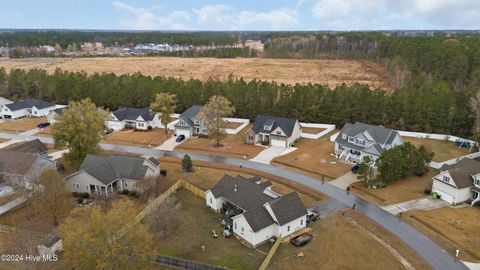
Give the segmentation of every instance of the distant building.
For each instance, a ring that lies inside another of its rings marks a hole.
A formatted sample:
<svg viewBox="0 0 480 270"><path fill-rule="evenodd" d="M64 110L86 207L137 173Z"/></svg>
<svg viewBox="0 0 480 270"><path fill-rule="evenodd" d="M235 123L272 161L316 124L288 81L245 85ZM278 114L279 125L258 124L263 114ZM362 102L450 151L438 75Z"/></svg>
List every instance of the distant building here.
<svg viewBox="0 0 480 270"><path fill-rule="evenodd" d="M34 99L27 99L25 100L19 101L8 104L2 105L0 109L0 117L4 118L15 119L25 117L43 117L48 115L52 111L57 107L53 104L42 100Z"/></svg>
<svg viewBox="0 0 480 270"><path fill-rule="evenodd" d="M163 127L158 115L153 113L150 109L146 108L120 108L116 111L112 112L109 119L106 124L108 128L115 130L120 130L125 128L129 128L139 130L147 130L149 127L154 128L159 128Z"/></svg>
<svg viewBox="0 0 480 270"><path fill-rule="evenodd" d="M256 119L251 129L246 134L246 144L253 144L265 142L270 146L288 147L293 143L301 138L302 128L297 119L262 115L257 115Z"/></svg>

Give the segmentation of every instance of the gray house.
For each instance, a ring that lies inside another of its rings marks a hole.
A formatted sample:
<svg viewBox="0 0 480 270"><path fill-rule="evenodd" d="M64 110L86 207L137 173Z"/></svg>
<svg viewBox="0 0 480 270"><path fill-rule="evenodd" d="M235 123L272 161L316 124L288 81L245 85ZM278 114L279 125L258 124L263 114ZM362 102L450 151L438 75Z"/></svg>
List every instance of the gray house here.
<svg viewBox="0 0 480 270"><path fill-rule="evenodd" d="M198 136L202 135L207 136L208 134L208 130L205 124L205 120L201 118L199 114L202 110L202 106L197 105L193 105L179 116L179 120L175 127L175 133L178 137L178 135L185 135L185 137Z"/></svg>
<svg viewBox="0 0 480 270"><path fill-rule="evenodd" d="M139 157L124 155L100 156L92 155L88 155L83 162L79 171L66 178L66 185L69 190L73 192L84 192L92 194L105 195L107 196L117 191L121 191L126 190L139 192L141 193L153 185L160 172L160 167L158 161L153 158L146 159Z"/></svg>
<svg viewBox="0 0 480 270"><path fill-rule="evenodd" d="M264 142L271 146L275 146L288 147L300 138L302 133L302 128L297 119L280 117L261 115L257 115L256 119L251 129L246 134L246 144L252 144Z"/></svg>
<svg viewBox="0 0 480 270"><path fill-rule="evenodd" d="M334 152L339 159L347 161L361 163L364 157L369 156L373 161L379 158L383 152L398 145L403 144L403 141L398 132L380 125L375 126L358 122L354 124L346 123L342 130L337 136L335 140L335 147Z"/></svg>
<svg viewBox="0 0 480 270"><path fill-rule="evenodd" d="M43 169L47 168L56 169L56 162L49 159L41 155L24 152L8 150L0 150L0 182L5 182L9 185L11 185L30 188L37 179Z"/></svg>
<svg viewBox="0 0 480 270"><path fill-rule="evenodd" d="M149 108L129 108L125 107L123 108L119 108L118 110L111 113L110 118L106 123L107 127L114 130L120 130L125 128L129 128L137 130L148 130L149 127L153 128L157 128L161 127L161 124L158 115L154 114Z"/></svg>

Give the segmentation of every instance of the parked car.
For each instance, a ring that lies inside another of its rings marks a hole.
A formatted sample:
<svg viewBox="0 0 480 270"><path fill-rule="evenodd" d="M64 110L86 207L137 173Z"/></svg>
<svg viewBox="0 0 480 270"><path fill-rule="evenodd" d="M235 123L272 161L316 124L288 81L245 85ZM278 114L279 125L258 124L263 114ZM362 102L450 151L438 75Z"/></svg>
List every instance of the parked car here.
<svg viewBox="0 0 480 270"><path fill-rule="evenodd" d="M320 218L320 212L316 210L311 210L313 211L308 211L307 218L307 223L312 222L318 221Z"/></svg>
<svg viewBox="0 0 480 270"><path fill-rule="evenodd" d="M304 233L290 240L292 241L289 242L295 246L300 247L305 245L313 239L313 235L310 233Z"/></svg>
<svg viewBox="0 0 480 270"><path fill-rule="evenodd" d="M178 135L175 141L178 142L183 142L181 141L185 140L185 135L181 134L182 135Z"/></svg>
<svg viewBox="0 0 480 270"><path fill-rule="evenodd" d="M43 123L39 123L37 126L37 128L44 128L50 125L50 123L46 122L41 122Z"/></svg>
<svg viewBox="0 0 480 270"><path fill-rule="evenodd" d="M463 148L470 148L471 146L470 142L468 141L460 140L456 140L455 142L456 146Z"/></svg>
<svg viewBox="0 0 480 270"><path fill-rule="evenodd" d="M353 167L352 166L351 172L355 174L357 173L360 168L360 166L361 165L357 164Z"/></svg>

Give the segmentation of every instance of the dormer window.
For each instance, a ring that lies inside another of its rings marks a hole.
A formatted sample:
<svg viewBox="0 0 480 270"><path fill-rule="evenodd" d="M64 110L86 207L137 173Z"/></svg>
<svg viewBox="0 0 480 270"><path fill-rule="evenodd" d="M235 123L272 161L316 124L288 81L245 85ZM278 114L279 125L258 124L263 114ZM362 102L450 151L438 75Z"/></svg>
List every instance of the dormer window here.
<svg viewBox="0 0 480 270"><path fill-rule="evenodd" d="M347 139L347 135L346 134L342 134L342 139L345 140Z"/></svg>
<svg viewBox="0 0 480 270"><path fill-rule="evenodd" d="M352 143L356 142L355 141L355 138L351 137L348 137L348 141Z"/></svg>
<svg viewBox="0 0 480 270"><path fill-rule="evenodd" d="M264 126L264 130L269 131L271 131L273 127L274 121L275 120L269 119L265 121Z"/></svg>
<svg viewBox="0 0 480 270"><path fill-rule="evenodd" d="M195 125L199 125L200 123L200 121L199 120L195 120L194 123Z"/></svg>
<svg viewBox="0 0 480 270"><path fill-rule="evenodd" d="M281 131L276 131L277 136L278 135L281 135Z"/></svg>
<svg viewBox="0 0 480 270"><path fill-rule="evenodd" d="M450 179L450 177L446 175L443 176L443 181L448 183Z"/></svg>

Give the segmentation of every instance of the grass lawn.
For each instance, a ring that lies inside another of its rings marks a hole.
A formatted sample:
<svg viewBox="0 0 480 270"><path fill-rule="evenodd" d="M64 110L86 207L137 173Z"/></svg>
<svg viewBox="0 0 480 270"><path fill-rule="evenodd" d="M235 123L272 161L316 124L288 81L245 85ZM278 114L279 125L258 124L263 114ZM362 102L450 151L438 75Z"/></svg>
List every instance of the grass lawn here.
<svg viewBox="0 0 480 270"><path fill-rule="evenodd" d="M5 120L5 122L1 123L0 126L0 131L4 132L13 133L19 133L34 129L36 128L39 123L46 122L47 118L46 117L36 118L32 118L26 117L28 118L24 118L16 120Z"/></svg>
<svg viewBox="0 0 480 270"><path fill-rule="evenodd" d="M235 129L239 127L244 123L240 122L233 122L225 121L225 128L230 129Z"/></svg>
<svg viewBox="0 0 480 270"><path fill-rule="evenodd" d="M240 173L232 171L217 169L202 167L195 167L195 172L186 174L181 171L181 166L176 163L161 162L161 168L167 170L167 181L173 183L180 179L183 179L191 183L196 186L205 191L212 187L220 180L223 175L228 174L232 176L240 175L244 177L248 178L253 176L253 174L245 173ZM272 189L280 194L284 195L293 191L293 189L282 184L276 182L272 182ZM300 198L307 208L315 205L319 203L319 201L303 194L299 193Z"/></svg>
<svg viewBox="0 0 480 270"><path fill-rule="evenodd" d="M38 134L41 135L48 137L52 137L53 133L52 135L52 130L51 126L51 125L44 128L42 128Z"/></svg>
<svg viewBox="0 0 480 270"><path fill-rule="evenodd" d="M11 139L8 139L0 138L0 143L6 142L10 140Z"/></svg>
<svg viewBox="0 0 480 270"><path fill-rule="evenodd" d="M403 215L405 220L411 224L420 231L443 247L448 252L453 256L456 249L461 249L460 258L467 261L480 263L480 209L471 207L455 208L449 206L427 211L411 211L407 212Z"/></svg>
<svg viewBox="0 0 480 270"><path fill-rule="evenodd" d="M0 205L2 205L19 197L26 193L27 192L23 189L21 189L15 190L15 188L13 192L8 194L9 195L1 196L0 199Z"/></svg>
<svg viewBox="0 0 480 270"><path fill-rule="evenodd" d="M306 127L302 127L302 133L317 134L321 132L326 129L320 128L316 128Z"/></svg>
<svg viewBox="0 0 480 270"><path fill-rule="evenodd" d="M164 129L157 128L152 130L146 131L135 131L131 130L115 132L104 137L102 141L104 143L109 143L127 145L131 145L150 146L155 147L161 145L165 141L171 136L171 132L166 136Z"/></svg>
<svg viewBox="0 0 480 270"><path fill-rule="evenodd" d="M334 152L334 143L329 140L329 134L317 140L302 138L295 146L298 150L286 155L275 158L272 162L306 171L312 174L317 178L321 177L323 174L326 178L333 179L339 177L350 171L352 166L344 163L338 162L336 158L330 154ZM322 160L326 162L322 164Z"/></svg>
<svg viewBox="0 0 480 270"><path fill-rule="evenodd" d="M446 161L455 158L463 156L469 154L469 148L460 148L452 142L443 140L423 139L416 138L412 137L402 137L403 141L410 142L415 145L423 145L429 150L435 153L433 161L440 162Z"/></svg>
<svg viewBox="0 0 480 270"><path fill-rule="evenodd" d="M364 186L363 182L357 182L353 184L352 192L368 201L378 205L388 205L402 202L420 198L427 196L424 192L425 188L432 189L432 177L439 173L437 170L431 169L423 177L411 176L391 183L384 188L378 189L370 189Z"/></svg>
<svg viewBox="0 0 480 270"><path fill-rule="evenodd" d="M154 240L158 254L179 257L227 267L233 269L257 269L263 261L265 255L255 250L244 245L233 236L228 239L226 239L221 236L216 239L212 238L212 228L217 234L221 235L223 228L219 222L223 215L214 212L207 208L203 200L186 191L180 191L174 194L181 206L170 221L177 225L166 235L161 237L155 237ZM202 251L202 246L205 246L205 251ZM261 250L266 251L268 247Z"/></svg>
<svg viewBox="0 0 480 270"><path fill-rule="evenodd" d="M269 269L279 270L302 269L308 270L323 269L405 269L398 259L394 257L390 251L365 232L360 230L346 219L342 214L338 213L316 222L311 223L313 240L304 247L296 247L290 244L286 246L281 245L274 256L270 265ZM419 269L428 269L428 267L407 247L398 239L379 228L375 228L375 224L367 218L361 215L347 211L347 215L352 215L353 219L364 227L368 228L370 231L393 247L406 259ZM302 251L304 258L297 258L296 255Z"/></svg>
<svg viewBox="0 0 480 270"><path fill-rule="evenodd" d="M222 147L216 147L216 141L208 138L190 138L183 143L177 146L177 149L188 150L186 151L206 152L213 153L222 155L238 157L243 158L244 155L248 158L252 158L266 148L264 148L259 146L246 144L245 141L245 133L251 128L251 124L245 128L235 135L228 135L221 141Z"/></svg>

